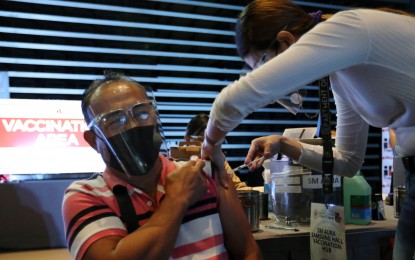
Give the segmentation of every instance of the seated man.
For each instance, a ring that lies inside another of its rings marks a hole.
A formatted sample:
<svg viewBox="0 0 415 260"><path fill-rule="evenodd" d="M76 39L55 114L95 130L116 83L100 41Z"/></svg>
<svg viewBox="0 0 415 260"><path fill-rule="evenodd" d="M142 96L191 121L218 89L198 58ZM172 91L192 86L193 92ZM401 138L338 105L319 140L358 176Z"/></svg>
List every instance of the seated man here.
<svg viewBox="0 0 415 260"><path fill-rule="evenodd" d="M76 181L70 185L65 193L63 204L63 216L68 247L73 257L77 259L152 259L185 258L208 259L260 259L260 251L251 233L249 224L232 185L227 189L223 188L215 178L211 178L203 169L205 165L205 161L190 161L179 167L159 153L161 140L157 124L158 116L154 102L148 99L147 93L140 84L120 74L109 72L104 79L94 81L84 94L82 104L84 118L90 129L84 133L85 140L101 155L106 167L102 174L97 174L88 180ZM227 182L232 182L228 177Z"/></svg>
<svg viewBox="0 0 415 260"><path fill-rule="evenodd" d="M198 141L203 143L205 130L207 126L207 123L209 119L208 114L200 113L192 118L189 122L187 126L185 137L184 137L187 142L193 142ZM225 161L225 170L230 176L237 190L249 190L253 188L247 186L245 182L241 182L239 178L233 171L231 167L227 161Z"/></svg>

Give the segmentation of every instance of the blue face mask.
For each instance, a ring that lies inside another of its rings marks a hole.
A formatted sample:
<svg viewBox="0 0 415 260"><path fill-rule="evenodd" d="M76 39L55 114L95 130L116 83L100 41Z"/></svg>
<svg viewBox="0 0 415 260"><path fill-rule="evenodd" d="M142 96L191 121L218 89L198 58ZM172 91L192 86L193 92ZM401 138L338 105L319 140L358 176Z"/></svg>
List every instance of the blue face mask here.
<svg viewBox="0 0 415 260"><path fill-rule="evenodd" d="M157 125L150 125L148 126L138 126L110 137L106 138L106 142L107 146L111 152L111 156L109 164L113 168L132 176L138 176L146 174L152 169L160 151L160 147L162 143L162 139Z"/></svg>

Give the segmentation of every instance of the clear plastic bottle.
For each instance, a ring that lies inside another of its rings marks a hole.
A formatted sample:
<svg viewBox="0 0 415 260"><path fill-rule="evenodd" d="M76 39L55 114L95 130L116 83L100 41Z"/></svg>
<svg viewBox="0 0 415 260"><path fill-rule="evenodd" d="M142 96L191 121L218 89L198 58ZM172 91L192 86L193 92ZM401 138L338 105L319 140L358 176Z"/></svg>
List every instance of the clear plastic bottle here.
<svg viewBox="0 0 415 260"><path fill-rule="evenodd" d="M360 170L353 178L344 177L344 187L343 187L345 218L345 224L351 224L366 225L370 223L372 219L371 198L371 188L365 179L360 173Z"/></svg>

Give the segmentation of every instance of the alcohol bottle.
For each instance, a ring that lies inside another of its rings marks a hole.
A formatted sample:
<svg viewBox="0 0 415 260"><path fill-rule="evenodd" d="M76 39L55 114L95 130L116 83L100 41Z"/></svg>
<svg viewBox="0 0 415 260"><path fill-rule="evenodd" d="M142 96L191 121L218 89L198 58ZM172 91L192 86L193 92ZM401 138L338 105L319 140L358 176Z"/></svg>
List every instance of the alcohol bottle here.
<svg viewBox="0 0 415 260"><path fill-rule="evenodd" d="M370 223L372 219L371 198L371 188L365 179L360 173L360 170L355 176L351 178L345 177L343 190L344 198L345 222L347 224L351 224L366 225Z"/></svg>

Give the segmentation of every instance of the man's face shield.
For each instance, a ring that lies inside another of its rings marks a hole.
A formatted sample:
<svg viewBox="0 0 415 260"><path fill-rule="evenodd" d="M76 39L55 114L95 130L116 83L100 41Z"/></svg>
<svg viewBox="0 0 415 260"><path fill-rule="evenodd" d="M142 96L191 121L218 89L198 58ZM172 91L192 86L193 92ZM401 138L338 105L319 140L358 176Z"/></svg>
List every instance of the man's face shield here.
<svg viewBox="0 0 415 260"><path fill-rule="evenodd" d="M143 126L157 123L157 119L158 115L156 108L156 102L153 100L148 100L144 101L141 101L127 107L115 109L109 112L100 114L95 117L88 125L89 128L95 127L95 128L99 129L104 136L111 136L117 134L126 130L131 126Z"/></svg>
<svg viewBox="0 0 415 260"><path fill-rule="evenodd" d="M153 167L159 155L160 149L165 139L163 134L155 100L151 97L146 99L124 107L119 107L110 111L96 115L87 126L94 131L99 139L103 140L110 153L110 158L104 159L109 166L130 176L139 176L148 173Z"/></svg>

